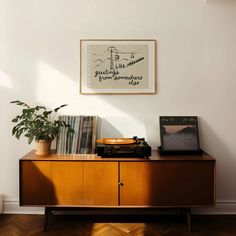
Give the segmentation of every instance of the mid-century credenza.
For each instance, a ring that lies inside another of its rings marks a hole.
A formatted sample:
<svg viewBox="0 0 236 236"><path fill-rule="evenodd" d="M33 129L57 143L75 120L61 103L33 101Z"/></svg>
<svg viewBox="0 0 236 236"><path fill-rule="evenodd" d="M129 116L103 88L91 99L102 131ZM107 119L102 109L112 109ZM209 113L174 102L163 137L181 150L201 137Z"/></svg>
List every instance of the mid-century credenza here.
<svg viewBox="0 0 236 236"><path fill-rule="evenodd" d="M20 206L41 206L45 207L45 229L47 229L47 221L49 213L54 209L71 208L77 207L87 209L92 207L108 209L135 208L149 209L154 208L179 208L185 210L187 215L189 230L191 230L191 214L190 209L196 207L206 207L215 205L215 159L205 153L198 156L194 155L172 156L161 156L157 151L153 151L152 156L148 158L102 158L94 154L61 155L53 154L42 156L35 155L35 151L32 151L20 159Z"/></svg>

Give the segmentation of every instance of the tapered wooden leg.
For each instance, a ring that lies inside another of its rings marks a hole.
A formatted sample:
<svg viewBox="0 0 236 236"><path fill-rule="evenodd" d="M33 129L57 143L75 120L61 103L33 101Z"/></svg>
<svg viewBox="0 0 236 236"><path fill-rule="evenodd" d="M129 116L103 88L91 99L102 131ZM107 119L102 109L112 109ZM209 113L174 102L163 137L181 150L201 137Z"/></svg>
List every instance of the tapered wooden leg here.
<svg viewBox="0 0 236 236"><path fill-rule="evenodd" d="M45 212L44 216L45 214L44 225L44 231L46 232L48 229L48 221L49 215L51 211L49 207L45 207Z"/></svg>
<svg viewBox="0 0 236 236"><path fill-rule="evenodd" d="M190 233L192 229L191 214L191 208L186 208L187 223L188 225L188 230Z"/></svg>

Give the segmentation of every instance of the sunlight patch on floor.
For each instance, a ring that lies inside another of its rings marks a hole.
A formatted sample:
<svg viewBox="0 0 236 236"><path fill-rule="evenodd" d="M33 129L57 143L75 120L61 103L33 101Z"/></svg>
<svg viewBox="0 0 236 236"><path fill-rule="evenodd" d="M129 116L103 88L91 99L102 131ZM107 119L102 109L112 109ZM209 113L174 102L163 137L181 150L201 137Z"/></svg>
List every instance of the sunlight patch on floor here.
<svg viewBox="0 0 236 236"><path fill-rule="evenodd" d="M145 228L146 224L144 223L137 223L139 224L133 223L103 223L105 224L99 223L94 223L92 228L91 231L90 235L93 236L103 235L104 236L113 235L120 236L125 235L144 236L145 234Z"/></svg>

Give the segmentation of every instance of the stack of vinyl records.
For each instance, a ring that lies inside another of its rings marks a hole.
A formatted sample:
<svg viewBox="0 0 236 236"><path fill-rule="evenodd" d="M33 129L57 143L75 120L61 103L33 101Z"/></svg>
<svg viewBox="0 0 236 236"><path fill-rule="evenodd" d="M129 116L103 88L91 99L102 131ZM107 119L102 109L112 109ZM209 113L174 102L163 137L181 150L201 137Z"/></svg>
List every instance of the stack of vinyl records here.
<svg viewBox="0 0 236 236"><path fill-rule="evenodd" d="M59 135L57 141L57 146L56 150L57 154L88 154L95 153L96 132L97 126L97 117L95 116L69 116L63 115L65 116L59 116L59 120L63 121L67 124L68 124L73 128L75 132L73 133L69 133L65 127L60 128Z"/></svg>

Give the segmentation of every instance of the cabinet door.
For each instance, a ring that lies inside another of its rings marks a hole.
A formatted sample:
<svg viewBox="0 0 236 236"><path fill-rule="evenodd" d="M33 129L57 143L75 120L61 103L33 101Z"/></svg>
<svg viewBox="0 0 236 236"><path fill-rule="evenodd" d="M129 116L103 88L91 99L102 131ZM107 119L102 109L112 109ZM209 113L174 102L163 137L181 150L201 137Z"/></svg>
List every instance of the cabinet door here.
<svg viewBox="0 0 236 236"><path fill-rule="evenodd" d="M52 178L54 195L53 200L53 204L56 205L82 205L83 203L83 162L69 161L53 161L52 164Z"/></svg>
<svg viewBox="0 0 236 236"><path fill-rule="evenodd" d="M155 163L135 162L121 162L120 165L120 205L141 206L149 206L156 205L156 198L158 191L160 188L157 182L157 172L159 168L159 165Z"/></svg>
<svg viewBox="0 0 236 236"><path fill-rule="evenodd" d="M51 173L51 162L49 161L21 161L20 164L20 205L50 205L52 202L52 198L53 194L52 190Z"/></svg>
<svg viewBox="0 0 236 236"><path fill-rule="evenodd" d="M84 162L84 205L105 206L117 206L118 204L118 162L102 162Z"/></svg>
<svg viewBox="0 0 236 236"><path fill-rule="evenodd" d="M120 205L160 206L201 206L214 204L214 162L202 161L169 161L163 162L151 162L147 163L143 162L120 162L120 180L123 184L120 188Z"/></svg>

